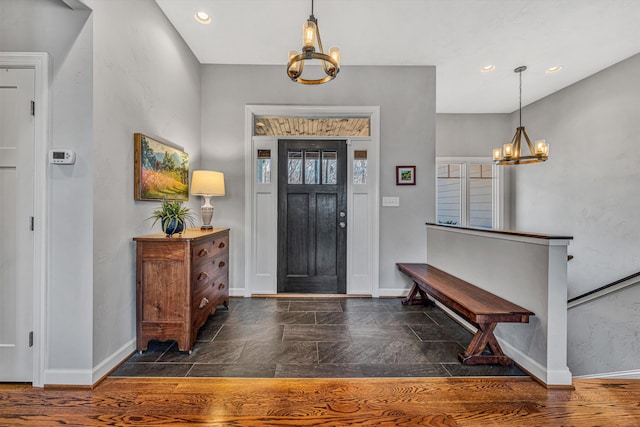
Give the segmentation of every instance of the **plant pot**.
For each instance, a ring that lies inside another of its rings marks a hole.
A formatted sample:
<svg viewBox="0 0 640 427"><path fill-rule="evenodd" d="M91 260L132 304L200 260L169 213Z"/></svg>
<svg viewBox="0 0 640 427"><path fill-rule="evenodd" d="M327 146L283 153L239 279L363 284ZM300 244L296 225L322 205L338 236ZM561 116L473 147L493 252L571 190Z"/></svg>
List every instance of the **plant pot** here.
<svg viewBox="0 0 640 427"><path fill-rule="evenodd" d="M184 228L184 224L178 222L174 219L170 219L172 220L164 221L163 224L163 228L165 231L167 237L172 237L173 234L181 234Z"/></svg>

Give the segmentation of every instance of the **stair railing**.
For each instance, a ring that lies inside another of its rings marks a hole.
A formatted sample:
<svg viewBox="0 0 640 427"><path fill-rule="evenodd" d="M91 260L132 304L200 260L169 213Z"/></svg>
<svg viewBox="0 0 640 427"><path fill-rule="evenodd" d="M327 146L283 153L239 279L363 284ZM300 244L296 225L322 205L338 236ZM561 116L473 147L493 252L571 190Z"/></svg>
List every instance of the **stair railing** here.
<svg viewBox="0 0 640 427"><path fill-rule="evenodd" d="M639 272L611 283L568 300L568 308L572 308L587 302L601 297L630 286L640 283L640 272Z"/></svg>

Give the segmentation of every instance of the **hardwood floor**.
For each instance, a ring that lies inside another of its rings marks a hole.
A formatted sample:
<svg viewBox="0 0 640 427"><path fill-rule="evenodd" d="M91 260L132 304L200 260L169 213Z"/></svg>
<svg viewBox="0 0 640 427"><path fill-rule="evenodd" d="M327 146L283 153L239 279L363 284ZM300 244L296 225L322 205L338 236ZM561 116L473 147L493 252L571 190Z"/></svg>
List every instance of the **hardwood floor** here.
<svg viewBox="0 0 640 427"><path fill-rule="evenodd" d="M304 379L123 378L109 377L92 390L33 388L29 385L0 384L0 426L169 426L196 425L221 426L526 426L640 426L640 381L574 379L575 390L548 390L527 377L517 378Z"/></svg>

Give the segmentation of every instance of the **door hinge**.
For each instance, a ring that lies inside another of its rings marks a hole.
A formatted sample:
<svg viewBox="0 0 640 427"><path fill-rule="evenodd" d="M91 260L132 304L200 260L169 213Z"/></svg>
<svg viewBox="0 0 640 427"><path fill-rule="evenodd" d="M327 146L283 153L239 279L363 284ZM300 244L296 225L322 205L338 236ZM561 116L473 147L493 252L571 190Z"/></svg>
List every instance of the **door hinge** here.
<svg viewBox="0 0 640 427"><path fill-rule="evenodd" d="M31 101L31 115L34 116L35 116L35 101Z"/></svg>
<svg viewBox="0 0 640 427"><path fill-rule="evenodd" d="M32 331L30 332L29 333L29 347L33 347L33 331Z"/></svg>
<svg viewBox="0 0 640 427"><path fill-rule="evenodd" d="M33 231L34 231L34 218L32 215L30 218L30 230Z"/></svg>

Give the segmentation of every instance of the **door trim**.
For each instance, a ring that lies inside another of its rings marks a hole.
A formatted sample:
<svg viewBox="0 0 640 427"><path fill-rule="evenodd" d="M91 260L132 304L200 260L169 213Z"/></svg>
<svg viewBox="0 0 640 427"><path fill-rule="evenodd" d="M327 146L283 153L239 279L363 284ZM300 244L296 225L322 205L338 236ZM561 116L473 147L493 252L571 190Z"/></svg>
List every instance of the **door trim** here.
<svg viewBox="0 0 640 427"><path fill-rule="evenodd" d="M332 117L365 116L370 118L370 137L304 137L304 139L328 139L347 140L348 148L348 163L352 160L354 146L369 150L376 164L370 168L371 173L368 188L370 198L368 212L370 224L367 239L369 246L366 256L369 288L364 290L360 283L354 287L353 260L354 220L350 217L354 211L350 205L354 196L354 187L350 174L347 183L348 210L347 233L347 295L361 294L379 297L379 184L380 108L376 106L302 106L280 105L245 105L245 232L244 236L245 250L245 282L229 289L233 295L249 297L253 294L277 294L276 258L270 256L277 249L277 233L273 232L276 222L271 229L267 226L277 218L277 197L273 197L273 188L277 188L277 178L273 179L273 171L277 169L277 139L299 139L300 137L289 137L279 136L269 137L253 137L253 120L255 115ZM254 182L255 165L254 152L256 148L267 148L272 150L272 180L270 184L258 184ZM260 192L261 202L269 211L269 218L256 216L256 192ZM257 252L257 232L262 240L270 242L271 251ZM256 271L256 260L259 256L261 265L271 265L267 272ZM258 222L263 227L257 231Z"/></svg>
<svg viewBox="0 0 640 427"><path fill-rule="evenodd" d="M34 215L35 219L34 242L33 285L33 326L34 330L33 369L32 386L37 387L43 387L45 364L46 348L46 298L48 265L47 246L48 224L48 185L47 174L48 168L47 155L50 138L50 105L49 90L51 78L50 62L48 53L6 53L0 52L0 68L35 69L35 100L36 105L34 147Z"/></svg>

